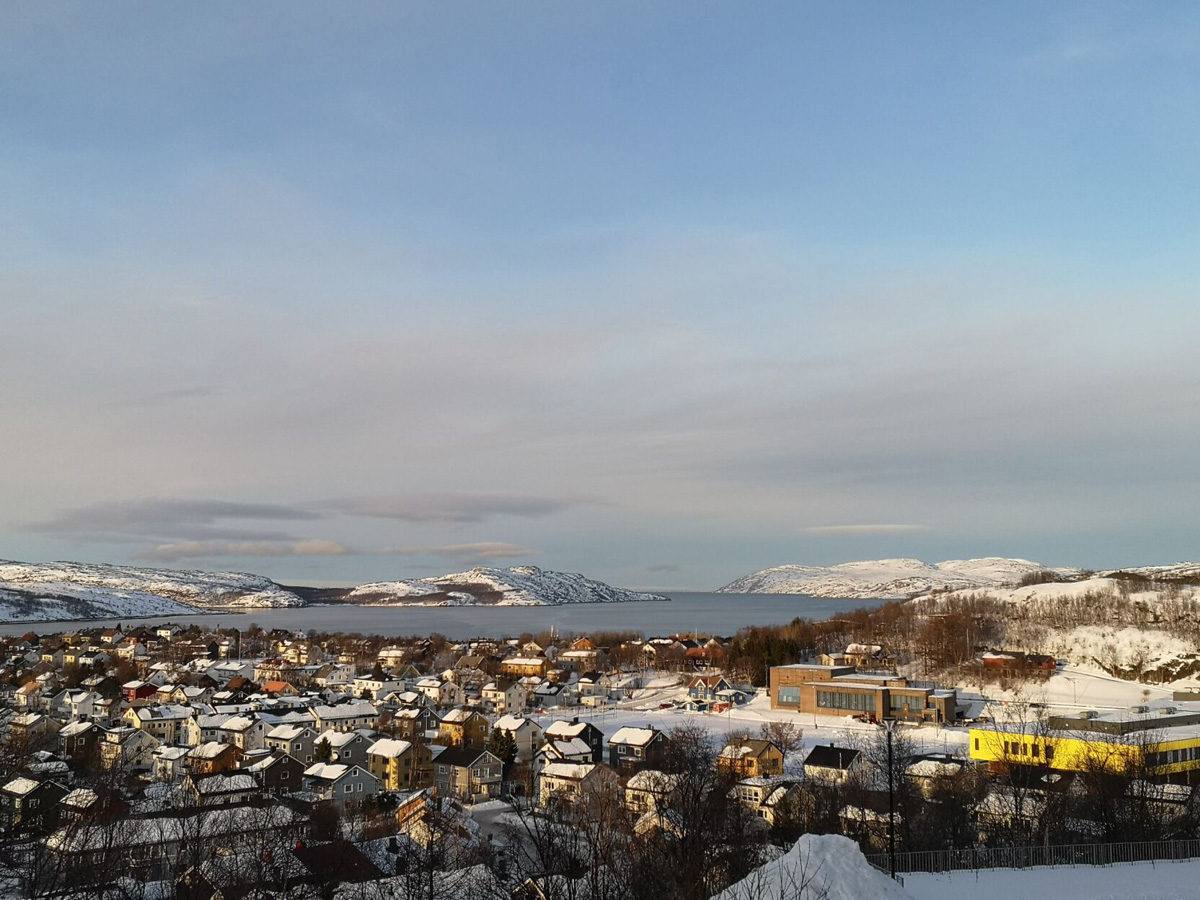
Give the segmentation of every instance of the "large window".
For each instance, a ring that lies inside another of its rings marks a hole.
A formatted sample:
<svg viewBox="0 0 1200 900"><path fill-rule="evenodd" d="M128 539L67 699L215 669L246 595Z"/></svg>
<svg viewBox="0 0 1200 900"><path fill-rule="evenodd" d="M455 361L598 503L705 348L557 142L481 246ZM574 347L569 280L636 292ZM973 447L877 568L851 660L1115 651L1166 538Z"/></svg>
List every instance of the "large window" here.
<svg viewBox="0 0 1200 900"><path fill-rule="evenodd" d="M800 701L800 687L788 687L780 686L778 693L778 703L782 704L798 706Z"/></svg>
<svg viewBox="0 0 1200 900"><path fill-rule="evenodd" d="M817 707L824 708L858 711L874 711L874 696L865 693L847 692L823 690L816 690Z"/></svg>
<svg viewBox="0 0 1200 900"><path fill-rule="evenodd" d="M893 712L920 713L924 708L924 697L921 695L907 695L890 693L890 707Z"/></svg>

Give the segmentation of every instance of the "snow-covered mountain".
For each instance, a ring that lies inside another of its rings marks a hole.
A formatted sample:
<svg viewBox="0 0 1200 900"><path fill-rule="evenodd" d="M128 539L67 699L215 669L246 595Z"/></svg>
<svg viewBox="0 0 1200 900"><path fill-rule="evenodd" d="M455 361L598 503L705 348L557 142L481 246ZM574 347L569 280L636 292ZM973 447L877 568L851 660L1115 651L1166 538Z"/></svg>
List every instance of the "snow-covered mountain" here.
<svg viewBox="0 0 1200 900"><path fill-rule="evenodd" d="M206 610L305 606L311 603L351 603L369 605L480 605L523 606L577 603L667 600L663 596L625 590L575 574L541 570L535 567L483 568L426 579L367 584L351 589L284 587L267 578L250 574L185 571L64 562L41 564L0 561L0 621L42 621L187 615Z"/></svg>
<svg viewBox="0 0 1200 900"><path fill-rule="evenodd" d="M948 561L932 564L915 559L893 559L852 562L826 567L787 565L765 569L738 579L719 590L725 593L793 593L819 597L857 599L903 599L936 590L950 590L1015 585L1022 577L1046 570L1041 564L1027 560L990 557L981 559ZM1061 575L1075 575L1078 569L1055 569Z"/></svg>
<svg viewBox="0 0 1200 900"><path fill-rule="evenodd" d="M0 620L55 620L190 614L205 608L301 607L306 604L302 598L266 578L250 574L183 571L65 562L41 564L0 561Z"/></svg>
<svg viewBox="0 0 1200 900"><path fill-rule="evenodd" d="M575 603L649 601L669 599L660 595L625 590L572 573L550 571L531 566L506 568L478 567L465 572L423 579L365 584L351 590L345 598L349 602L376 605L486 605L509 606L558 605Z"/></svg>

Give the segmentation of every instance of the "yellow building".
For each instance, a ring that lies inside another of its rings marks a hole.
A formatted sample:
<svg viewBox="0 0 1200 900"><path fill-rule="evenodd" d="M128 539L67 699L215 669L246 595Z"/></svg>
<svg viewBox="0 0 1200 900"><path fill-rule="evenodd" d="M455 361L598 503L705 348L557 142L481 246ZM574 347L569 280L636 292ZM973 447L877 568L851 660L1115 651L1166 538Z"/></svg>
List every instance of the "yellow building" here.
<svg viewBox="0 0 1200 900"><path fill-rule="evenodd" d="M428 746L395 739L383 739L376 742L367 752L368 771L379 779L384 790L397 791L432 786L432 755Z"/></svg>
<svg viewBox="0 0 1200 900"><path fill-rule="evenodd" d="M1044 726L1018 726L1001 724L971 729L969 733L970 759L988 763L990 771L1000 773L1013 766L1040 767L1063 771L1086 772L1104 771L1141 778L1149 777L1191 782L1200 772L1200 730L1190 723L1172 724L1168 715L1154 720L1147 712L1128 714L1115 713L1088 719L1051 718Z"/></svg>

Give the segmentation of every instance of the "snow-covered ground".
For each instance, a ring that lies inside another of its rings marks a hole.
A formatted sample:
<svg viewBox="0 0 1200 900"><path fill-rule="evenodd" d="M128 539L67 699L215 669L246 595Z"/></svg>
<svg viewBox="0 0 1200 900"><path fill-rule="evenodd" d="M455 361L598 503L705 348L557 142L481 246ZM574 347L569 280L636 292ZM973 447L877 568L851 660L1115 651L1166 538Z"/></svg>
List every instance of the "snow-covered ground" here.
<svg viewBox="0 0 1200 900"><path fill-rule="evenodd" d="M987 870L934 875L926 874L908 874L903 876L906 891L916 900L1013 900L1017 898L1051 897L1055 900L1194 900L1200 896L1200 860L1196 861L1145 863L1100 867L1040 868L1020 870Z"/></svg>
<svg viewBox="0 0 1200 900"><path fill-rule="evenodd" d="M622 589L587 578L581 574L550 571L531 566L506 568L478 567L469 571L422 579L364 584L349 592L348 599L354 602L384 605L465 605L483 603L500 606L528 606L582 603L668 600L665 596Z"/></svg>
<svg viewBox="0 0 1200 900"><path fill-rule="evenodd" d="M719 590L728 593L793 593L832 598L867 599L875 598L902 599L936 590L972 589L1015 585L1023 576L1045 570L1041 564L1024 559L985 558L969 560L955 560L929 564L916 559L893 559L851 562L828 567L789 565L768 568L740 578ZM1077 570L1064 569L1059 572L1073 575Z"/></svg>

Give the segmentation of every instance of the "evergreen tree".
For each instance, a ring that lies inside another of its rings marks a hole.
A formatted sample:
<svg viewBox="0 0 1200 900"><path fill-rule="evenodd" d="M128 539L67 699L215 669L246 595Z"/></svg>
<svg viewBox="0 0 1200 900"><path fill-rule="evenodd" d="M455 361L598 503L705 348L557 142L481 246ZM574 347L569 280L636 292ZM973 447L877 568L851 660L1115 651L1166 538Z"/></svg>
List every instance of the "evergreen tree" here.
<svg viewBox="0 0 1200 900"><path fill-rule="evenodd" d="M497 728L493 728L488 744L486 749L501 760L504 765L504 777L507 778L517 755L517 746L514 738L510 732Z"/></svg>
<svg viewBox="0 0 1200 900"><path fill-rule="evenodd" d="M314 754L313 758L315 763L329 763L332 759L332 748L330 742L323 738L318 741L314 747Z"/></svg>

